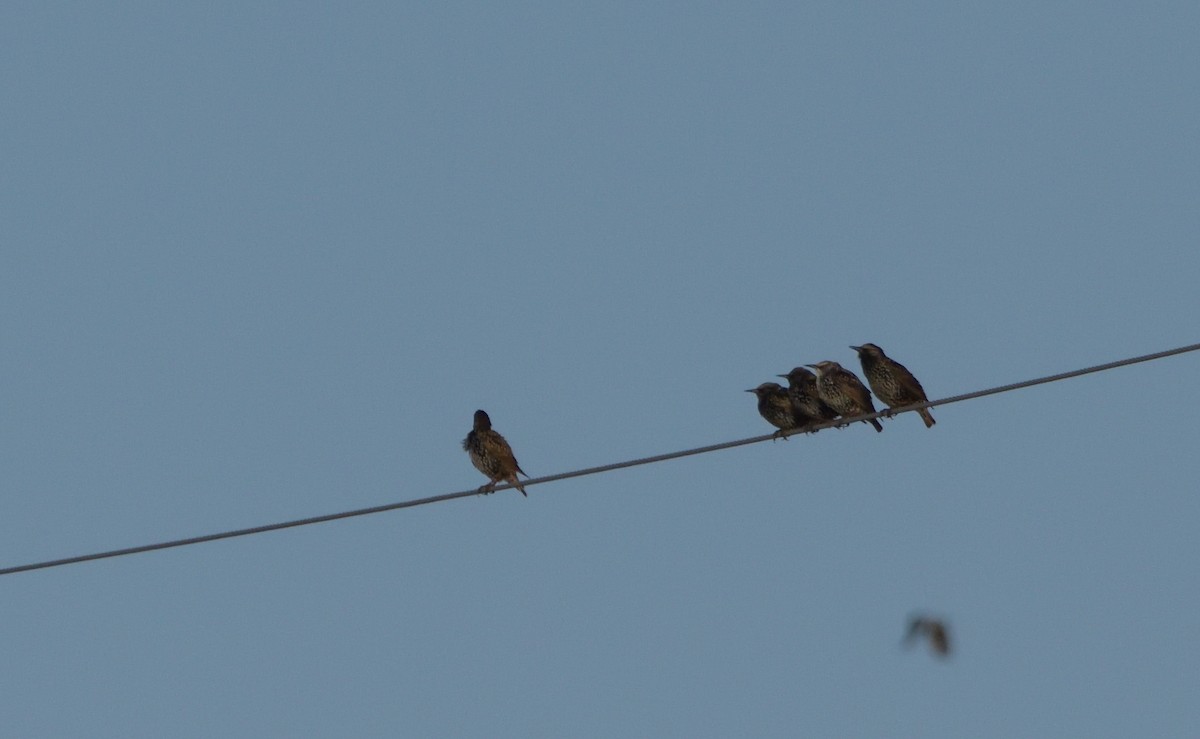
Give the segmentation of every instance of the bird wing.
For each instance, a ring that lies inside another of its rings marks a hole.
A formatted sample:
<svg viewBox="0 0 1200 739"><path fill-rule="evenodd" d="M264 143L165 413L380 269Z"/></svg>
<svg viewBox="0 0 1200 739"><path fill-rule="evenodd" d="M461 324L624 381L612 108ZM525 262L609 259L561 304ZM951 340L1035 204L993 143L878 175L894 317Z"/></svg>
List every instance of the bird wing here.
<svg viewBox="0 0 1200 739"><path fill-rule="evenodd" d="M898 383L906 396L916 402L922 402L928 399L920 383L908 369L898 362L894 362L896 372L894 372Z"/></svg>
<svg viewBox="0 0 1200 739"><path fill-rule="evenodd" d="M919 636L924 623L923 619L917 618L913 618L909 620L908 628L904 638L904 643L909 646Z"/></svg>
<svg viewBox="0 0 1200 739"><path fill-rule="evenodd" d="M929 636L930 642L934 650L938 653L944 655L948 654L950 650L949 636L947 630L943 624L934 621L929 630Z"/></svg>
<svg viewBox="0 0 1200 739"><path fill-rule="evenodd" d="M500 463L501 469L506 470L520 471L519 467L511 448L507 441L500 434L496 434L492 437L493 447L493 453L495 457Z"/></svg>
<svg viewBox="0 0 1200 739"><path fill-rule="evenodd" d="M847 372L846 374L845 391L864 412L870 412L874 407L870 392L862 382L853 373Z"/></svg>

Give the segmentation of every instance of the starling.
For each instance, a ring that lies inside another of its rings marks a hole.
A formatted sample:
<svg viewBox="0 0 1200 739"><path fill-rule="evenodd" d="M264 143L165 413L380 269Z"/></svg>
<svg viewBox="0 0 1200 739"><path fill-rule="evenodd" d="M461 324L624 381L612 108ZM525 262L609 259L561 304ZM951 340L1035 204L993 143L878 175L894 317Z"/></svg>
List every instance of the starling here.
<svg viewBox="0 0 1200 739"><path fill-rule="evenodd" d="M509 482L527 497L527 493L517 477L518 473L529 477L520 467L508 443L502 435L492 429L490 418L484 410L477 410L474 415L473 429L463 441L463 449L468 452L472 462L477 469L489 478L489 483L479 488L479 492L485 494L493 492L496 484L501 481Z"/></svg>
<svg viewBox="0 0 1200 739"><path fill-rule="evenodd" d="M787 374L778 376L789 380L788 394L797 415L817 423L837 418L837 412L820 400L816 385L816 376L810 371L803 367L797 367Z"/></svg>
<svg viewBox="0 0 1200 739"><path fill-rule="evenodd" d="M771 382L765 382L755 388L745 391L756 394L758 401L758 410L761 416L780 431L775 432L776 438L785 438L782 432L802 426L808 422L807 418L798 415L794 410L787 391L777 383Z"/></svg>
<svg viewBox="0 0 1200 739"><path fill-rule="evenodd" d="M925 392L919 382L906 367L886 356L881 348L870 343L850 347L858 353L864 374L872 390L891 410L928 400ZM923 408L918 411L928 429L936 423L928 408Z"/></svg>
<svg viewBox="0 0 1200 739"><path fill-rule="evenodd" d="M909 646L919 638L924 637L928 641L931 651L938 656L944 658L948 656L951 650L947 626L944 621L937 619L921 616L910 617L907 633L904 642Z"/></svg>
<svg viewBox="0 0 1200 739"><path fill-rule="evenodd" d="M817 388L820 399L841 416L846 417L875 412L870 393L857 376L834 361L825 361L809 366L816 370L817 380ZM878 419L874 418L867 421L880 433L883 429Z"/></svg>

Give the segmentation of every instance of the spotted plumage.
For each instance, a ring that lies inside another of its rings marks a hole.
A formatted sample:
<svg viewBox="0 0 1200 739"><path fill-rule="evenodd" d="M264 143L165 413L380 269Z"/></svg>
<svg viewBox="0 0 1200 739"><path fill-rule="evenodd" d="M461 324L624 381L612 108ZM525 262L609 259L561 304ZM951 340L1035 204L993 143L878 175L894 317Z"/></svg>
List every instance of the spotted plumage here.
<svg viewBox="0 0 1200 739"><path fill-rule="evenodd" d="M831 420L837 417L838 413L820 400L816 386L817 380L815 374L803 367L797 367L785 375L778 376L789 380L788 394L797 415L811 422L819 422Z"/></svg>
<svg viewBox="0 0 1200 739"><path fill-rule="evenodd" d="M778 438L783 437L783 431L802 426L809 421L795 412L787 392L779 383L765 382L755 388L745 391L755 394L758 400L757 407L761 416L779 430L774 434Z"/></svg>
<svg viewBox="0 0 1200 739"><path fill-rule="evenodd" d="M851 346L858 354L865 377L875 395L891 409L896 409L917 403L926 402L928 398L920 383L905 366L888 357L881 348L874 344L868 343L861 346ZM928 429L936 423L928 408L923 408L918 411Z"/></svg>
<svg viewBox="0 0 1200 739"><path fill-rule="evenodd" d="M847 417L875 412L870 393L857 376L834 361L824 361L813 365L807 365L816 369L818 394L820 399L841 416ZM878 419L869 419L868 422L880 433L883 429Z"/></svg>
<svg viewBox="0 0 1200 739"><path fill-rule="evenodd" d="M932 652L939 657L945 658L951 653L951 647L948 628L944 621L938 619L922 616L915 616L910 618L905 640L906 646L910 646L920 638L926 639Z"/></svg>
<svg viewBox="0 0 1200 739"><path fill-rule="evenodd" d="M463 449L467 451L474 466L489 479L489 483L479 488L479 492L484 494L493 492L496 484L502 481L510 483L524 495L528 496L517 475L521 474L529 477L519 466L509 445L502 435L492 429L489 415L484 410L477 410L474 415L473 428L463 442Z"/></svg>

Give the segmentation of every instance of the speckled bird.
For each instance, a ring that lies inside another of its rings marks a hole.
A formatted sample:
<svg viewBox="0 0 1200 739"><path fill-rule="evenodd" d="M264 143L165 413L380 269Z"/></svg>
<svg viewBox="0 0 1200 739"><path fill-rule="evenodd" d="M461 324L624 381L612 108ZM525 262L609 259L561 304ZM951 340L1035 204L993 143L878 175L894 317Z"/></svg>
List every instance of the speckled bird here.
<svg viewBox="0 0 1200 739"><path fill-rule="evenodd" d="M907 632L904 640L906 645L910 646L919 638L924 638L928 641L931 651L939 657L946 658L950 653L951 649L948 628L944 621L923 616L915 616L910 618Z"/></svg>
<svg viewBox="0 0 1200 739"><path fill-rule="evenodd" d="M837 412L820 400L816 385L817 381L816 375L804 367L795 367L790 373L778 376L789 380L788 394L797 415L812 422L819 422L831 420L837 417Z"/></svg>
<svg viewBox="0 0 1200 739"><path fill-rule="evenodd" d="M808 366L816 369L818 394L821 400L843 417L847 417L875 412L870 392L857 376L834 361L824 361ZM867 420L879 433L884 429L877 418Z"/></svg>
<svg viewBox="0 0 1200 739"><path fill-rule="evenodd" d="M478 489L481 494L493 493L496 484L502 481L509 482L527 497L527 493L517 477L518 473L529 477L520 467L508 443L502 435L492 429L490 418L484 410L477 410L474 415L473 428L463 441L463 449L467 451L473 464L478 470L489 478L489 482Z"/></svg>
<svg viewBox="0 0 1200 739"><path fill-rule="evenodd" d="M891 409L897 409L917 403L926 402L928 398L920 383L905 366L888 357L876 344L868 343L861 346L849 347L857 351L867 381L875 395ZM928 408L923 408L918 411L928 429L936 423Z"/></svg>
<svg viewBox="0 0 1200 739"><path fill-rule="evenodd" d="M755 394L758 400L758 410L761 416L780 431L775 432L775 438L785 438L781 432L802 426L808 421L795 413L787 391L777 383L771 382L765 382L755 388L745 391Z"/></svg>

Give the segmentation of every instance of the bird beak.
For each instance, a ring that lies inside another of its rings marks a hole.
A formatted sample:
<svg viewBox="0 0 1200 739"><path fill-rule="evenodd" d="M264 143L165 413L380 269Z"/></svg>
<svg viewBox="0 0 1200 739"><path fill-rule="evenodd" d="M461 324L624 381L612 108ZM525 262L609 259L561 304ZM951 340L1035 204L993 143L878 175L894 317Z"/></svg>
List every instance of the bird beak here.
<svg viewBox="0 0 1200 739"><path fill-rule="evenodd" d="M814 369L818 369L817 365L813 364L808 364L803 366L809 367Z"/></svg>
<svg viewBox="0 0 1200 739"><path fill-rule="evenodd" d="M754 389L748 389L744 391L753 393L757 391Z"/></svg>
<svg viewBox="0 0 1200 739"><path fill-rule="evenodd" d="M788 378L788 375L784 374L778 374L780 375L776 375L776 377L783 378Z"/></svg>
<svg viewBox="0 0 1200 739"><path fill-rule="evenodd" d="M851 349L857 352L861 352L862 348L861 346L850 346Z"/></svg>

